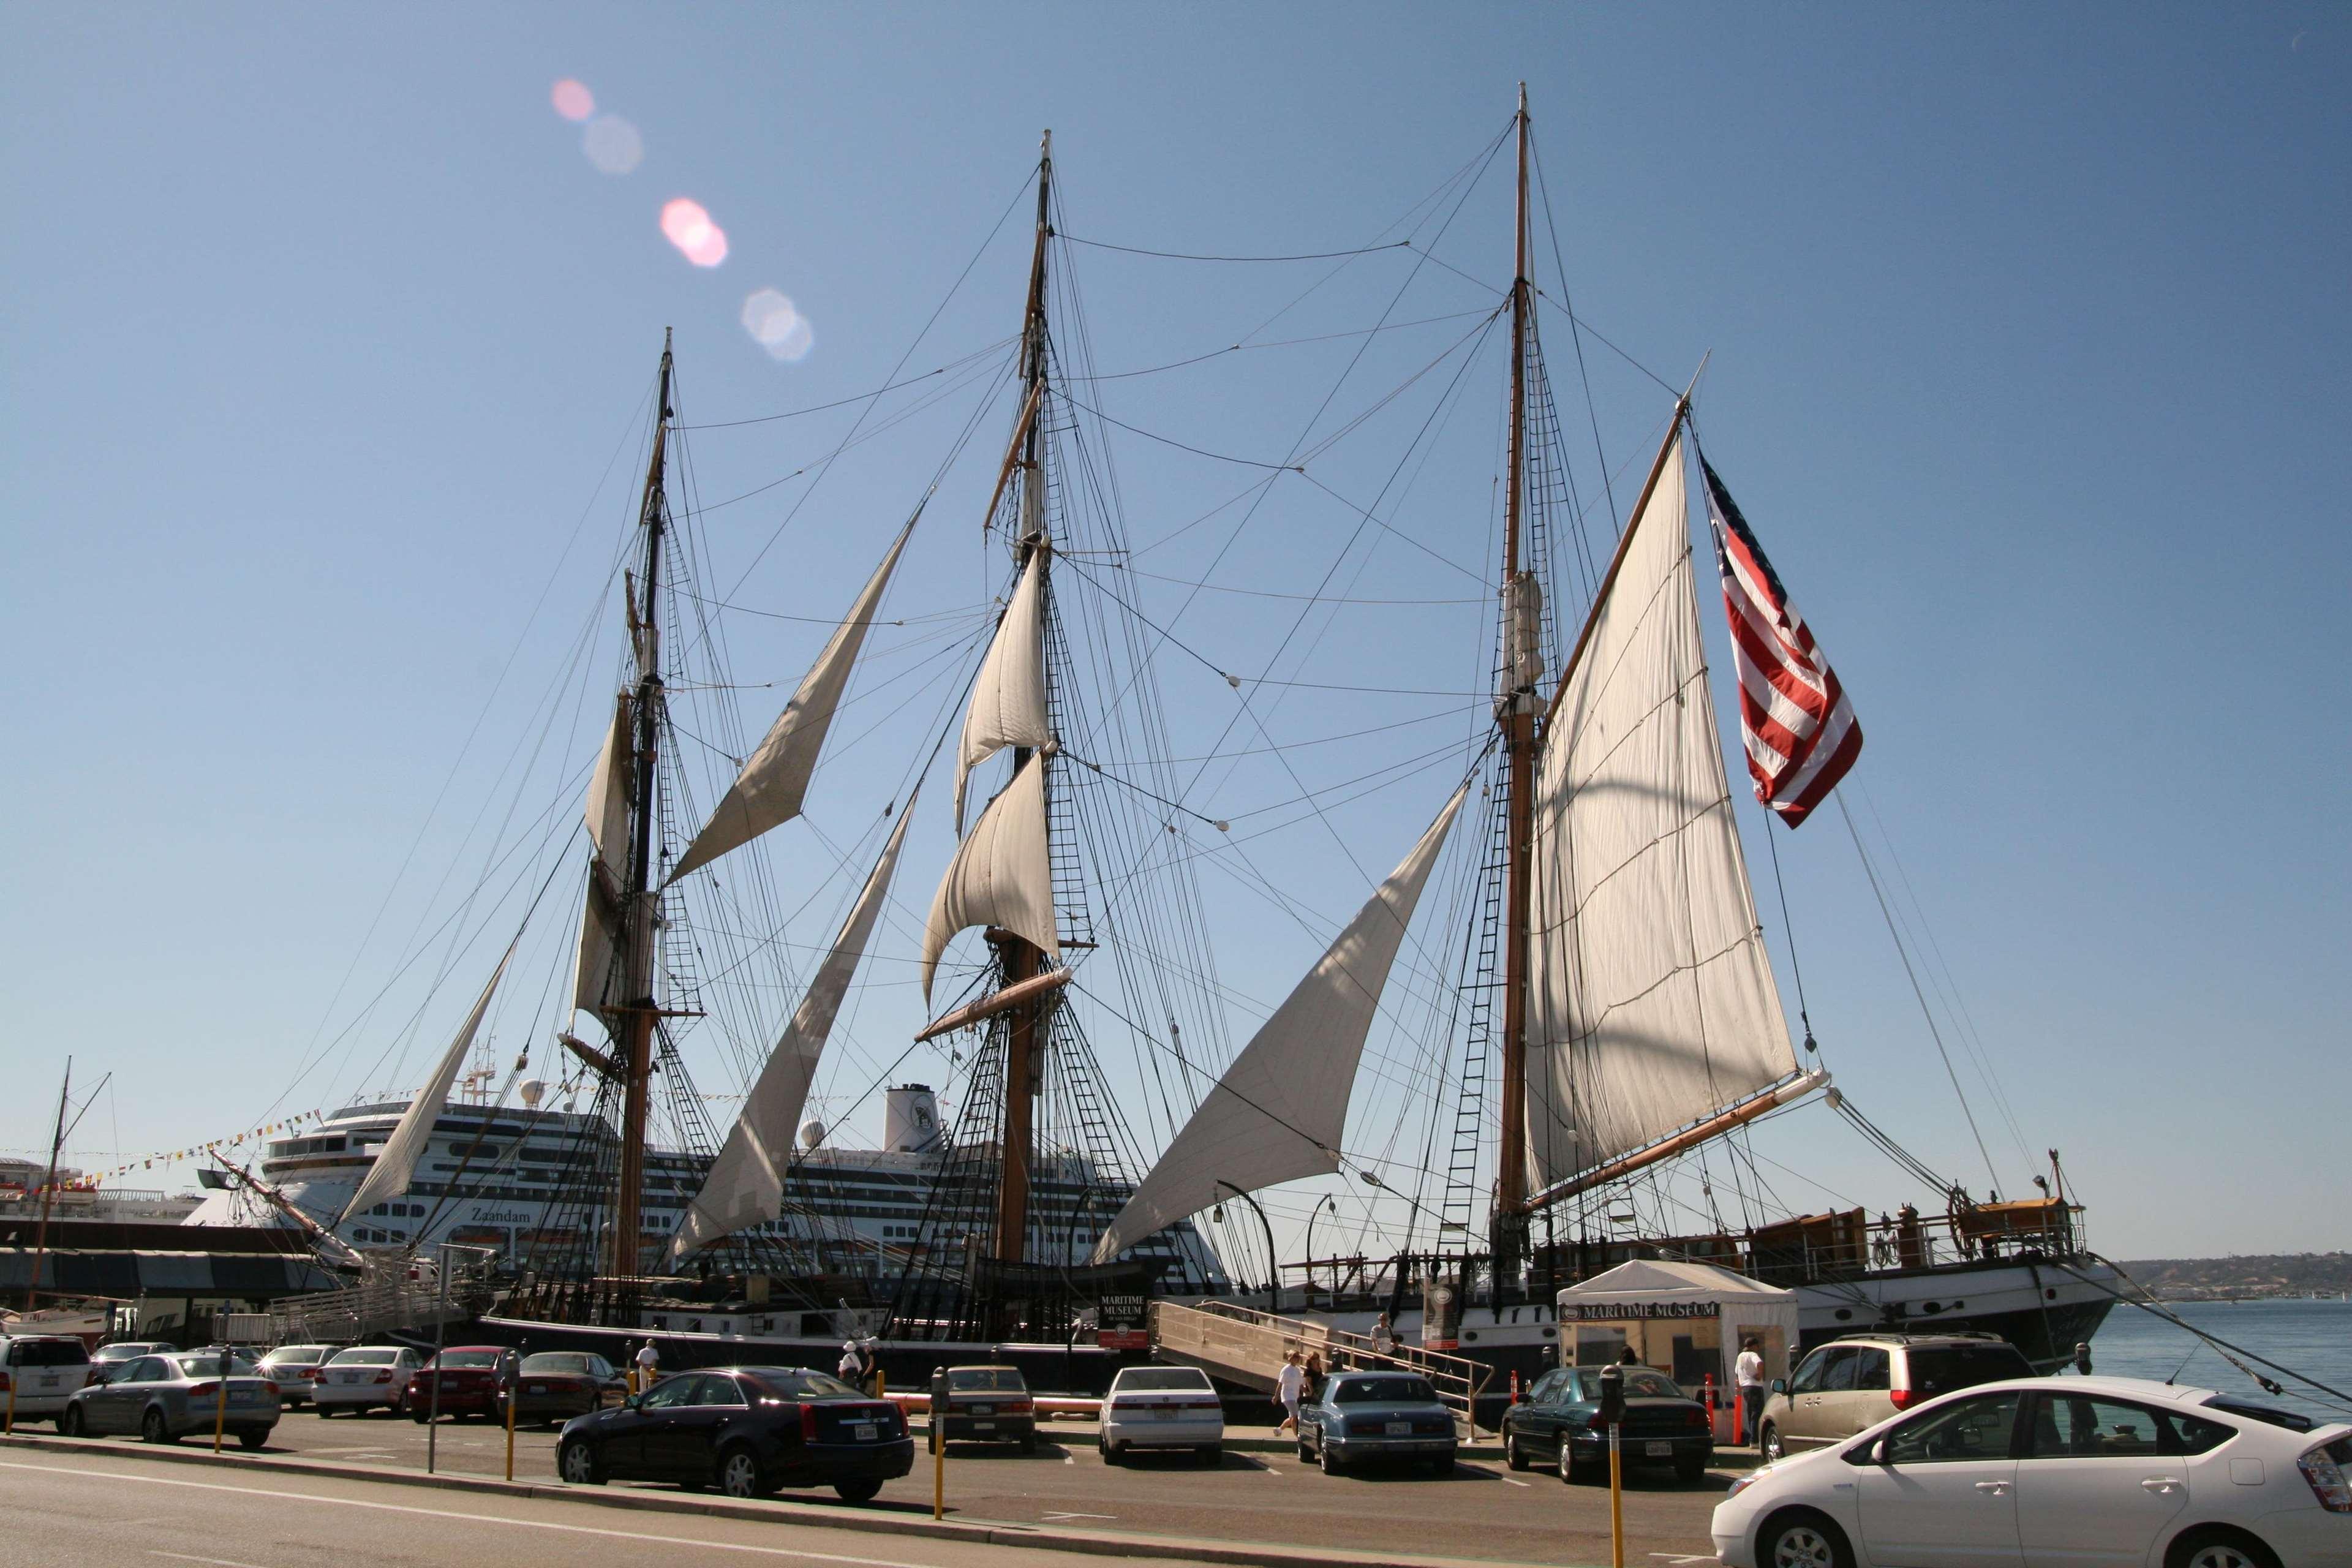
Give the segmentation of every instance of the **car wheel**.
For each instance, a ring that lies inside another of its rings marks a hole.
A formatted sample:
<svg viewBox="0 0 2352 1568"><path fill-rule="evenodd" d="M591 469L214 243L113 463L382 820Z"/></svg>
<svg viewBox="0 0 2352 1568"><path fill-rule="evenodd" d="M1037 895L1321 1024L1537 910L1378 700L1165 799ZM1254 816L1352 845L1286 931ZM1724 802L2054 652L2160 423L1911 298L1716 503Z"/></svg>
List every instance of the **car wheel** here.
<svg viewBox="0 0 2352 1568"><path fill-rule="evenodd" d="M261 1449L267 1442L269 1434L265 1430L247 1429L236 1434L241 1447L249 1451Z"/></svg>
<svg viewBox="0 0 2352 1568"><path fill-rule="evenodd" d="M1313 1463L1317 1456L1302 1436L1297 1442L1297 1452L1298 1460L1302 1463Z"/></svg>
<svg viewBox="0 0 2352 1568"><path fill-rule="evenodd" d="M1761 1426L1759 1435L1759 1448L1761 1458L1767 1463L1776 1463L1786 1458L1786 1450L1777 1426L1768 1422Z"/></svg>
<svg viewBox="0 0 2352 1568"><path fill-rule="evenodd" d="M1221 1466L1222 1462L1222 1446L1213 1444L1202 1447L1195 1451L1201 1462L1212 1467Z"/></svg>
<svg viewBox="0 0 2352 1568"><path fill-rule="evenodd" d="M176 1440L170 1430L168 1421L161 1408L151 1408L143 1415L141 1429L142 1440L151 1444L170 1444Z"/></svg>
<svg viewBox="0 0 2352 1568"><path fill-rule="evenodd" d="M83 1412L79 1405L69 1405L59 1416L59 1430L65 1436L80 1437L87 1436Z"/></svg>
<svg viewBox="0 0 2352 1568"><path fill-rule="evenodd" d="M1515 1472L1524 1472L1531 1468L1531 1462L1527 1456L1517 1434L1508 1434L1505 1439L1505 1456L1507 1468Z"/></svg>
<svg viewBox="0 0 2352 1568"><path fill-rule="evenodd" d="M875 1479L836 1482L834 1489L844 1500L855 1504L863 1504L874 1499L879 1492L882 1483Z"/></svg>
<svg viewBox="0 0 2352 1568"><path fill-rule="evenodd" d="M748 1448L739 1447L723 1452L719 1458L717 1473L719 1490L731 1499L747 1500L766 1496L776 1489L763 1480L756 1456Z"/></svg>
<svg viewBox="0 0 2352 1568"><path fill-rule="evenodd" d="M2188 1531L2167 1552L2165 1568L2281 1568L2278 1557L2260 1542L2237 1531L2209 1528Z"/></svg>
<svg viewBox="0 0 2352 1568"><path fill-rule="evenodd" d="M1318 1459L1322 1472L1327 1475L1337 1475L1342 1472L1342 1463L1328 1443L1318 1442L1317 1446Z"/></svg>
<svg viewBox="0 0 2352 1568"><path fill-rule="evenodd" d="M1853 1568L1854 1557L1842 1531L1825 1516L1800 1509L1777 1515L1767 1521L1758 1537L1758 1561L1761 1568Z"/></svg>
<svg viewBox="0 0 2352 1568"><path fill-rule="evenodd" d="M1034 1454L1038 1449L1039 1445L1037 1437L1033 1434L1021 1439L1019 1445L1020 1451L1024 1454Z"/></svg>
<svg viewBox="0 0 2352 1568"><path fill-rule="evenodd" d="M567 1484L593 1486L604 1484L606 1478L603 1463L590 1444L575 1439L562 1445L558 1457L558 1474Z"/></svg>
<svg viewBox="0 0 2352 1568"><path fill-rule="evenodd" d="M334 1410L321 1404L315 1406L315 1413L318 1417L323 1419L331 1417Z"/></svg>
<svg viewBox="0 0 2352 1568"><path fill-rule="evenodd" d="M1124 1462L1120 1449L1107 1440L1098 1441L1098 1450L1102 1462L1107 1466L1118 1465Z"/></svg>
<svg viewBox="0 0 2352 1568"><path fill-rule="evenodd" d="M419 1425L430 1424L431 1414L427 1407L418 1406L411 1409L410 1415L414 1423ZM399 1413L395 1410L392 1413L395 1415Z"/></svg>
<svg viewBox="0 0 2352 1568"><path fill-rule="evenodd" d="M1675 1463L1674 1469L1677 1479L1685 1483L1696 1483L1705 1477L1707 1468L1706 1458L1702 1455L1678 1458Z"/></svg>

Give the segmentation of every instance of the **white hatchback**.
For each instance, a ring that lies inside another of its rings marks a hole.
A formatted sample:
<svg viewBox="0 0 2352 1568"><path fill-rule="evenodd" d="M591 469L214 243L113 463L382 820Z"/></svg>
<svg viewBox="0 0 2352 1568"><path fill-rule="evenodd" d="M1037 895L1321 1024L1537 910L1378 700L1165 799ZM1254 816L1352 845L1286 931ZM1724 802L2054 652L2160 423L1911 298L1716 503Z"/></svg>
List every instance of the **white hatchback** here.
<svg viewBox="0 0 2352 1568"><path fill-rule="evenodd" d="M1131 1451L1188 1449L1213 1464L1221 1458L1223 1430L1222 1402L1205 1373L1191 1367L1132 1366L1120 1369L1101 1405L1098 1451L1106 1463L1118 1463Z"/></svg>
<svg viewBox="0 0 2352 1568"><path fill-rule="evenodd" d="M1932 1400L1842 1443L1764 1467L1738 1481L1712 1516L1713 1544L1727 1568L2038 1568L2042 1563L2160 1565L2164 1568L2288 1568L2352 1565L2352 1426L2311 1426L2301 1418L2210 1391L2133 1379L2072 1376L2011 1380L1972 1387Z"/></svg>
<svg viewBox="0 0 2352 1568"><path fill-rule="evenodd" d="M321 1367L310 1387L310 1396L320 1417L329 1416L340 1411L361 1412L381 1405L396 1415L404 1410L410 1379L422 1364L422 1359L415 1351L401 1346L362 1346L338 1352Z"/></svg>

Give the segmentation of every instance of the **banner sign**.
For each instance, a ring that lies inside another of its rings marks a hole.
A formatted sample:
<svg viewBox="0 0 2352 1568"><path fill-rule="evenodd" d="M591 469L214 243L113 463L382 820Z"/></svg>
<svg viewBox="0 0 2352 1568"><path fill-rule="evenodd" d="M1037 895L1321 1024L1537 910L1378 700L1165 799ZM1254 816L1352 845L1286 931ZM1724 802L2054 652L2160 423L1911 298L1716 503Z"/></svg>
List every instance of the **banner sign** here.
<svg viewBox="0 0 2352 1568"><path fill-rule="evenodd" d="M1652 1302L1591 1303L1580 1302L1559 1307L1559 1318L1564 1321L1611 1321L1718 1319L1722 1313L1719 1302L1696 1302L1683 1303Z"/></svg>

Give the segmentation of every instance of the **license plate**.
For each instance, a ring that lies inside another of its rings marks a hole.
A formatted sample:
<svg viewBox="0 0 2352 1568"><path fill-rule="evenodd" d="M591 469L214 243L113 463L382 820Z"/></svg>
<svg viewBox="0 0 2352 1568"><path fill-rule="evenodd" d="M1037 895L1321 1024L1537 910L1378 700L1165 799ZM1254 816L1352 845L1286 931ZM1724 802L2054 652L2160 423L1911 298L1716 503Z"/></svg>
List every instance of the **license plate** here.
<svg viewBox="0 0 2352 1568"><path fill-rule="evenodd" d="M851 1430L854 1441L869 1442L877 1440L878 1434L878 1426L873 1423L854 1424Z"/></svg>
<svg viewBox="0 0 2352 1568"><path fill-rule="evenodd" d="M249 1390L233 1390L229 1397L229 1402L233 1404L249 1404L257 1402L259 1397L258 1391Z"/></svg>
<svg viewBox="0 0 2352 1568"><path fill-rule="evenodd" d="M996 1423L992 1420L976 1420L971 1423L975 1430L992 1430Z"/></svg>
<svg viewBox="0 0 2352 1568"><path fill-rule="evenodd" d="M1154 1409L1155 1418L1168 1420L1179 1419L1182 1413L1180 1409L1171 1406L1164 1406Z"/></svg>
<svg viewBox="0 0 2352 1568"><path fill-rule="evenodd" d="M1410 1435L1412 1428L1410 1421L1390 1421L1384 1424L1385 1435L1397 1436Z"/></svg>
<svg viewBox="0 0 2352 1568"><path fill-rule="evenodd" d="M531 1384L528 1386L527 1392L533 1394L544 1394L549 1392L546 1384Z"/></svg>
<svg viewBox="0 0 2352 1568"><path fill-rule="evenodd" d="M41 1386L45 1389L53 1389L58 1386L60 1380L59 1374L42 1374L41 1381Z"/></svg>
<svg viewBox="0 0 2352 1568"><path fill-rule="evenodd" d="M976 1416L989 1416L993 1415L993 1405L975 1405L970 1407L970 1414Z"/></svg>
<svg viewBox="0 0 2352 1568"><path fill-rule="evenodd" d="M1650 1441L1645 1444L1644 1450L1647 1457L1657 1458L1671 1458L1674 1453L1674 1445L1669 1441Z"/></svg>

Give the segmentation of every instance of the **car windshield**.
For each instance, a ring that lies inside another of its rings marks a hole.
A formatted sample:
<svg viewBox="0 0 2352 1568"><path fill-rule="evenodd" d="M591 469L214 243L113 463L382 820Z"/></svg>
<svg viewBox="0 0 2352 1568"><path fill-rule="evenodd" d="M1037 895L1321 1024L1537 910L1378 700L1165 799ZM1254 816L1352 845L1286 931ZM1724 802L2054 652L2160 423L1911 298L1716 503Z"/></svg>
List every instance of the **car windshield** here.
<svg viewBox="0 0 2352 1568"><path fill-rule="evenodd" d="M1113 1385L1114 1392L1206 1391L1211 1387L1204 1373L1191 1368L1127 1368L1118 1373Z"/></svg>
<svg viewBox="0 0 2352 1568"><path fill-rule="evenodd" d="M949 1371L950 1386L952 1390L1013 1393L1026 1393L1025 1384L1018 1371L1012 1368L956 1368Z"/></svg>
<svg viewBox="0 0 2352 1568"><path fill-rule="evenodd" d="M2003 1342L1912 1347L1907 1352L1908 1384L1912 1392L1922 1398L2000 1380L2032 1376L2032 1368L2016 1348Z"/></svg>
<svg viewBox="0 0 2352 1568"><path fill-rule="evenodd" d="M383 1349L347 1350L336 1354L329 1364L365 1366L394 1364L399 1358L400 1352L395 1350Z"/></svg>
<svg viewBox="0 0 2352 1568"><path fill-rule="evenodd" d="M94 1353L91 1360L100 1363L111 1363L130 1360L145 1354L153 1353L163 1347L146 1342L116 1343L103 1347Z"/></svg>
<svg viewBox="0 0 2352 1568"><path fill-rule="evenodd" d="M831 1375L809 1370L770 1367L750 1367L741 1370L754 1376L776 1394L786 1399L820 1399L858 1395L858 1391Z"/></svg>
<svg viewBox="0 0 2352 1568"><path fill-rule="evenodd" d="M1420 1377L1392 1376L1389 1377L1349 1378L1339 1382L1331 1397L1338 1404L1387 1404L1435 1403L1436 1396L1431 1384Z"/></svg>
<svg viewBox="0 0 2352 1568"><path fill-rule="evenodd" d="M262 1364L268 1366L308 1365L320 1363L331 1353L328 1346L286 1346L273 1351L264 1357Z"/></svg>
<svg viewBox="0 0 2352 1568"><path fill-rule="evenodd" d="M47 1367L88 1364L90 1357L80 1341L73 1339L41 1340L19 1339L8 1342L8 1363L19 1366Z"/></svg>
<svg viewBox="0 0 2352 1568"><path fill-rule="evenodd" d="M591 1357L583 1353L569 1352L541 1352L526 1358L521 1364L522 1373L529 1375L592 1375Z"/></svg>
<svg viewBox="0 0 2352 1568"><path fill-rule="evenodd" d="M205 1377L221 1375L223 1357L216 1352L183 1354L166 1358L175 1368L178 1375L184 1377ZM231 1375L240 1374L253 1370L253 1364L240 1358L231 1357L228 1370Z"/></svg>
<svg viewBox="0 0 2352 1568"><path fill-rule="evenodd" d="M502 1352L491 1350L464 1350L443 1352L437 1359L438 1365L446 1369L484 1369L496 1367L501 1358Z"/></svg>
<svg viewBox="0 0 2352 1568"><path fill-rule="evenodd" d="M1625 1397L1682 1397L1680 1388L1665 1376L1649 1368L1622 1368L1622 1389ZM1576 1379L1578 1398L1597 1401L1601 1396L1601 1374L1598 1370L1580 1370Z"/></svg>

